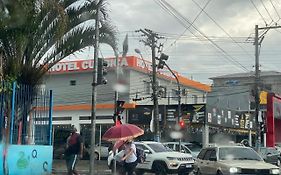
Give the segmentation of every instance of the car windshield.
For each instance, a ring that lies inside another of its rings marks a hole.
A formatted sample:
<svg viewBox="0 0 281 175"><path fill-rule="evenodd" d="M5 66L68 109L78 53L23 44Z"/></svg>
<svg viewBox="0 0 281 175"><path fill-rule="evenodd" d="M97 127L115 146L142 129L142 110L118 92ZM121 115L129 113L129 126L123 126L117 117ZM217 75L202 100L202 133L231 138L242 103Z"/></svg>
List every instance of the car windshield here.
<svg viewBox="0 0 281 175"><path fill-rule="evenodd" d="M226 147L228 148L219 148L219 159L222 160L256 160L260 161L262 160L260 156L253 150L249 148L229 147L230 148Z"/></svg>
<svg viewBox="0 0 281 175"><path fill-rule="evenodd" d="M162 144L158 143L152 143L150 144L147 145L154 151L157 152L171 152L172 150L166 147Z"/></svg>
<svg viewBox="0 0 281 175"><path fill-rule="evenodd" d="M185 146L186 146L193 152L200 152L201 149L203 149L199 146L194 144L185 144Z"/></svg>

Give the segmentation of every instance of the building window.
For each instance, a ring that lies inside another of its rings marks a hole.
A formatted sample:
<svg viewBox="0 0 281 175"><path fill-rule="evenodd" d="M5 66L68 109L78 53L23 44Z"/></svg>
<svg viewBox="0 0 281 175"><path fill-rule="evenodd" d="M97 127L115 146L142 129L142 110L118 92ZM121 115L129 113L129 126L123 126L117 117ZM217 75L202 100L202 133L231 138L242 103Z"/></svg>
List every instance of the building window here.
<svg viewBox="0 0 281 175"><path fill-rule="evenodd" d="M76 84L76 80L70 80L70 86L75 86Z"/></svg>
<svg viewBox="0 0 281 175"><path fill-rule="evenodd" d="M146 94L151 94L151 82L144 81L144 89Z"/></svg>

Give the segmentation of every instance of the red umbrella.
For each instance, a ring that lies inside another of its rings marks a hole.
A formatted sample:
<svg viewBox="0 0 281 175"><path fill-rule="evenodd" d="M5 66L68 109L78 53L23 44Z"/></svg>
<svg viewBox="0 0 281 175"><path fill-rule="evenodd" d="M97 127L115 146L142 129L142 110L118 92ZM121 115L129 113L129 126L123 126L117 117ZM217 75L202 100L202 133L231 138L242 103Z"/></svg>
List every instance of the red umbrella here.
<svg viewBox="0 0 281 175"><path fill-rule="evenodd" d="M124 140L120 140L116 141L112 149L113 151L114 152L122 146L126 141Z"/></svg>
<svg viewBox="0 0 281 175"><path fill-rule="evenodd" d="M131 124L120 124L122 125L117 125L110 128L105 132L102 138L104 140L110 141L127 140L132 139L144 134L144 131L140 128L135 125Z"/></svg>

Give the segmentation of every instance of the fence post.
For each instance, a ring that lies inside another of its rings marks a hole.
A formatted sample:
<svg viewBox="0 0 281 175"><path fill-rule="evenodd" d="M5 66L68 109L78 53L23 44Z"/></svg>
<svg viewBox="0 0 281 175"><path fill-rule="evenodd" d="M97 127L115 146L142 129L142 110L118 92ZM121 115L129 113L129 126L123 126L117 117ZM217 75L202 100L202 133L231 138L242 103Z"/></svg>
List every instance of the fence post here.
<svg viewBox="0 0 281 175"><path fill-rule="evenodd" d="M14 125L14 121L15 115L14 117L15 113L15 103L16 87L16 82L13 82L12 93L12 101L11 106L12 104L11 109L11 117L10 121L11 119L10 126L10 144L14 143L13 142L13 135Z"/></svg>
<svg viewBox="0 0 281 175"><path fill-rule="evenodd" d="M52 121L53 107L53 93L51 89L49 95L49 145L52 145Z"/></svg>

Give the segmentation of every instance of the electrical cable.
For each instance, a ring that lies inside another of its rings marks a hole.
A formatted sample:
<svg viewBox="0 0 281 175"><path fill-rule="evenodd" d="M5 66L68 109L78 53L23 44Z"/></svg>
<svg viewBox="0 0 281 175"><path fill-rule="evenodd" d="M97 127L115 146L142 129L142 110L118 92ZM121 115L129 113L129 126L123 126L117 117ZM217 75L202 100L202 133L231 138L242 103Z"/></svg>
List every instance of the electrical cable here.
<svg viewBox="0 0 281 175"><path fill-rule="evenodd" d="M185 29L180 35L178 35L176 39L174 39L176 40L172 42L166 49L167 49L172 46L172 45L176 43L176 41L184 35L188 29L192 26L202 13L206 7L207 7L211 0L208 0L206 4L205 4L203 8L201 8L200 12L199 12L189 26L186 28Z"/></svg>
<svg viewBox="0 0 281 175"><path fill-rule="evenodd" d="M253 5L258 13L260 15L266 26L268 25L265 19L256 6L252 0L250 0Z"/></svg>
<svg viewBox="0 0 281 175"><path fill-rule="evenodd" d="M260 0L262 4L262 5L265 9L269 17L271 18L272 22L274 22L274 20L266 7L263 1L264 0Z"/></svg>
<svg viewBox="0 0 281 175"><path fill-rule="evenodd" d="M238 67L243 69L244 71L248 71L248 69L236 60L223 49L201 31L196 27L194 26L196 25L191 25L193 29L194 29L201 34L205 38L213 44L213 46L222 52L226 57L222 57L224 58L233 63L234 63L234 65ZM170 9L184 20L186 23L191 24L191 22L190 22L184 17L175 9L168 3L164 0L159 0L157 1L164 3L162 4L166 4L164 5L169 7L165 7L170 10ZM180 23L185 25L184 26L185 28L189 27L184 23ZM188 30L193 34L190 29ZM178 20L178 17L177 18Z"/></svg>

